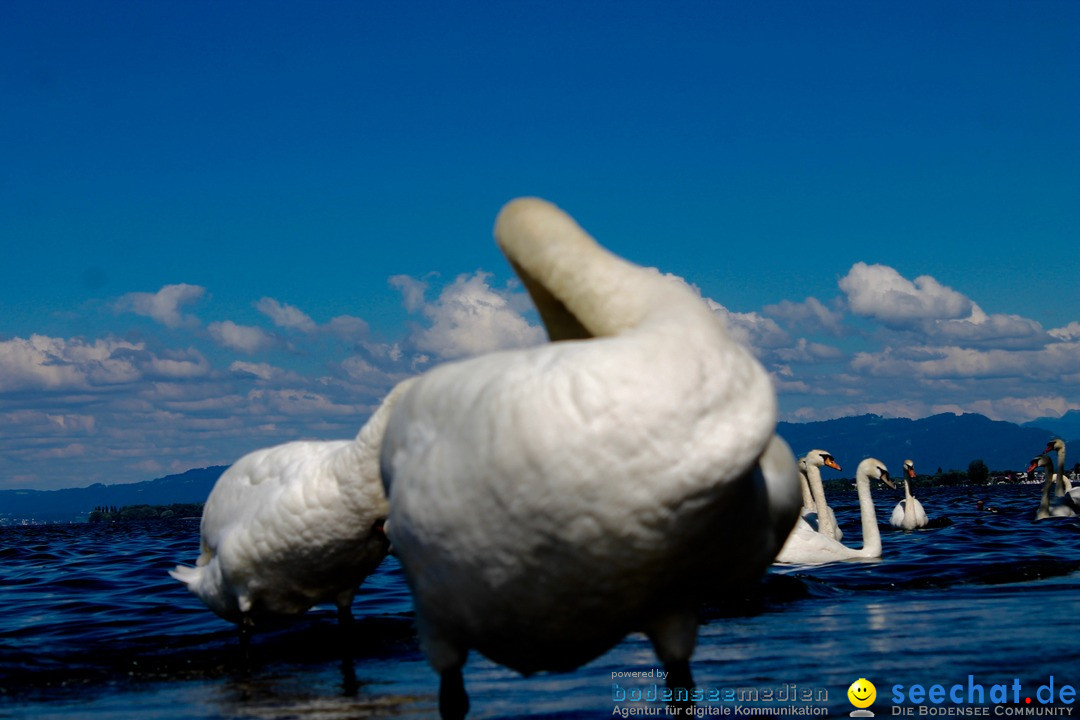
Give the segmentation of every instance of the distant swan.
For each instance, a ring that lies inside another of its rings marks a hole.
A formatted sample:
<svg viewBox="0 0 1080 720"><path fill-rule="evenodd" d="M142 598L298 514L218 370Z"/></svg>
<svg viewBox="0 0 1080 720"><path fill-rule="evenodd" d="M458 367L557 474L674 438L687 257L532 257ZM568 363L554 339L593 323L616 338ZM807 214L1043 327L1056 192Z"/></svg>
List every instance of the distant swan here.
<svg viewBox="0 0 1080 720"><path fill-rule="evenodd" d="M729 592L761 577L799 514L799 484L793 454L776 432L776 398L767 374L748 351L731 338L700 297L682 282L633 264L603 249L560 209L537 198L509 202L496 221L495 237L534 301L553 343L441 365L422 375L394 408L384 439L381 465L391 507L387 530L412 591L422 649L440 677L439 707L443 718L463 718L469 707L461 670L471 649L522 673L571 670L607 651L631 631L644 630L668 673L668 687L692 687L689 660L696 640L697 608L706 593Z"/></svg>
<svg viewBox="0 0 1080 720"><path fill-rule="evenodd" d="M905 498L898 503L894 509L890 518L890 524L895 527L910 530L926 526L929 520L920 501L911 494L910 481L916 478L913 461L909 459L903 462L904 474L904 486Z"/></svg>
<svg viewBox="0 0 1080 720"><path fill-rule="evenodd" d="M836 521L833 509L827 504L819 468L825 466L838 470L843 470L831 454L823 450L812 450L799 460L800 471L803 475L804 493L804 506L801 517L817 531L822 532L839 541L843 539L843 533ZM806 502L807 494L810 498L809 507Z"/></svg>
<svg viewBox="0 0 1080 720"><path fill-rule="evenodd" d="M334 601L342 624L351 621L351 604L358 586L386 556L388 543L380 525L389 513L377 465L381 439L392 405L412 381L408 379L395 387L353 440L292 442L255 451L242 457L218 479L205 504L201 522L201 553L195 567L179 566L169 572L219 616L249 629L260 616L298 614L319 603Z"/></svg>
<svg viewBox="0 0 1080 720"><path fill-rule="evenodd" d="M1055 495L1060 498L1067 498L1063 501L1072 509L1080 511L1080 488L1073 488L1070 481L1064 472L1065 468L1066 445L1064 441L1059 438L1048 442L1044 453L1048 454L1054 452L1057 458L1056 469Z"/></svg>
<svg viewBox="0 0 1080 720"><path fill-rule="evenodd" d="M889 487L895 489L884 464L874 458L867 458L860 463L856 471L856 485L860 508L863 542L863 548L848 547L822 533L814 531L801 517L777 557L776 562L784 564L820 564L848 559L881 558L882 546L871 491L871 480L879 480Z"/></svg>
<svg viewBox="0 0 1080 720"><path fill-rule="evenodd" d="M1032 459L1027 471L1030 475L1039 465L1045 468L1045 475L1040 502L1035 518L1036 521L1053 517L1073 517L1077 515L1077 511L1064 502L1051 501L1051 488L1056 482L1053 471L1053 461L1049 455L1041 455Z"/></svg>

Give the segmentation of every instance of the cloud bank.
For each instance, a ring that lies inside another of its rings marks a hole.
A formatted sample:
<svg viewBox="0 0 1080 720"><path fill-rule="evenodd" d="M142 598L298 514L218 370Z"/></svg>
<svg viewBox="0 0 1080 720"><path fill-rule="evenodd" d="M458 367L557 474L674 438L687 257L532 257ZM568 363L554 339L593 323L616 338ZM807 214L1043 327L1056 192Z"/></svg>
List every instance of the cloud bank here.
<svg viewBox="0 0 1080 720"><path fill-rule="evenodd" d="M183 282L125 295L99 305L113 311L114 332L93 338L48 336L0 338L0 486L41 488L141 480L198 466L229 463L249 450L295 439L352 437L394 382L443 362L547 341L545 333L516 279L496 286L491 273L478 271L443 281L439 275L390 277L385 291L399 303L404 319L391 336L380 336L361 316L341 315L323 319L281 299L265 296L249 301L257 314L240 319L217 316L210 289ZM806 421L872 412L887 416L920 417L940 412L979 412L990 417L1020 422L1080 408L1080 320L1048 330L1032 319L1006 314L986 314L974 300L924 274L909 280L893 267L857 262L838 280L834 297L793 298L748 312L733 312L714 298L702 298L734 337L748 346L771 372L779 394L783 420ZM132 316L152 319L138 328L124 324Z"/></svg>

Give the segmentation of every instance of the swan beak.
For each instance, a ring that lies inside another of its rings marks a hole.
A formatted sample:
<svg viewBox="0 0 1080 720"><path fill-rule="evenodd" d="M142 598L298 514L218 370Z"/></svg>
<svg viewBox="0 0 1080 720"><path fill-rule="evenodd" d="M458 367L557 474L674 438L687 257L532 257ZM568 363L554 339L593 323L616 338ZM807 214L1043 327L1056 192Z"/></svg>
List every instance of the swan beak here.
<svg viewBox="0 0 1080 720"><path fill-rule="evenodd" d="M1053 442L1048 442L1046 447L1044 451L1044 453L1049 453L1053 451L1054 450L1054 446Z"/></svg>
<svg viewBox="0 0 1080 720"><path fill-rule="evenodd" d="M1026 471L1027 473L1031 473L1035 470L1039 463L1038 462L1039 458L1035 458L1037 459L1033 459Z"/></svg>
<svg viewBox="0 0 1080 720"><path fill-rule="evenodd" d="M913 467L905 467L905 471L909 479L916 479L916 474Z"/></svg>
<svg viewBox="0 0 1080 720"><path fill-rule="evenodd" d="M842 470L842 467L831 457L825 457L824 460L824 464L827 466L837 470Z"/></svg>
<svg viewBox="0 0 1080 720"><path fill-rule="evenodd" d="M891 489L895 490L896 486L891 480L887 471L882 470L880 478L883 483Z"/></svg>

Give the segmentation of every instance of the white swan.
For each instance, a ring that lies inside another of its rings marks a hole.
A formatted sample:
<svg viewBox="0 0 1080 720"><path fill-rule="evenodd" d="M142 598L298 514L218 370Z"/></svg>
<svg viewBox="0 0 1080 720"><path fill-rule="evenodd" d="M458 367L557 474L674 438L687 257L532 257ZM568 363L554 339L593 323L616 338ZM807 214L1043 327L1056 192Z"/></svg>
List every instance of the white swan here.
<svg viewBox="0 0 1080 720"><path fill-rule="evenodd" d="M926 526L929 521L926 513L920 501L912 495L910 488L910 481L916 478L913 461L908 459L903 462L904 474L904 487L905 497L895 507L890 518L890 524L895 527L910 530Z"/></svg>
<svg viewBox="0 0 1080 720"><path fill-rule="evenodd" d="M822 450L812 450L799 460L800 471L803 475L804 491L804 506L801 514L803 519L814 529L830 536L839 541L843 539L843 533L836 521L833 509L827 504L819 468L825 466L838 470L843 470L831 454ZM810 496L810 507L806 505L806 494Z"/></svg>
<svg viewBox="0 0 1080 720"><path fill-rule="evenodd" d="M784 564L818 564L851 559L881 558L882 546L871 490L871 480L880 480L887 486L895 489L884 464L873 458L866 458L858 466L856 472L856 485L860 508L863 542L862 548L854 548L846 546L823 533L814 531L803 519L799 520L776 558L776 562Z"/></svg>
<svg viewBox="0 0 1080 720"><path fill-rule="evenodd" d="M1080 510L1080 488L1073 488L1069 479L1065 474L1066 443L1061 439L1057 438L1048 442L1044 454L1056 453L1057 460L1056 469L1055 495L1060 498L1067 498L1063 501L1075 510Z"/></svg>
<svg viewBox="0 0 1080 720"><path fill-rule="evenodd" d="M411 378L395 387L353 440L292 442L251 452L238 460L219 478L206 501L201 522L201 552L194 567L178 566L169 574L183 583L215 613L248 629L262 616L302 613L317 603L334 601L342 623L350 622L352 598L363 579L374 570L387 554L388 542L381 526L388 512L378 464L381 439L393 403L412 382Z"/></svg>
<svg viewBox="0 0 1080 720"><path fill-rule="evenodd" d="M1045 468L1045 479L1043 485L1040 502L1035 518L1036 521L1053 517L1073 517L1077 515L1077 511L1072 507L1056 498L1052 503L1051 498L1051 488L1057 482L1053 472L1053 461L1049 455L1041 455L1032 459L1027 471L1030 475L1039 465Z"/></svg>
<svg viewBox="0 0 1080 720"><path fill-rule="evenodd" d="M773 558L799 513L799 487L794 456L775 432L776 398L765 370L726 331L699 296L684 283L625 261L602 248L560 209L539 199L518 199L500 211L495 232L499 244L535 302L554 343L442 365L421 376L394 408L384 439L381 465L391 507L387 530L412 591L422 648L440 677L440 710L444 718L463 718L469 706L461 671L471 648L521 673L571 670L607 651L631 631L644 630L668 672L669 687L691 687L689 660L696 639L697 607L703 595L757 579Z"/></svg>

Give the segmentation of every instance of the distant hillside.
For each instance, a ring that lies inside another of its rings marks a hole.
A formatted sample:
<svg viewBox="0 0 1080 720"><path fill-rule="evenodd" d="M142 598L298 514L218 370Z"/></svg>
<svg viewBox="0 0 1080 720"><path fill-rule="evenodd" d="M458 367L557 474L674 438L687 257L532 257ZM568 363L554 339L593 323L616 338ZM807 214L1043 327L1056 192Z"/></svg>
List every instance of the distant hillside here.
<svg viewBox="0 0 1080 720"><path fill-rule="evenodd" d="M938 469L966 471L971 460L982 459L991 471L1023 471L1032 457L1041 453L1054 433L1044 428L1019 426L1013 423L991 420L979 414L941 414L918 420L883 418L873 414L811 423L779 423L778 432L799 456L812 449L824 449L833 454L844 468L853 472L856 464L863 458L874 457L885 463L893 474L898 475L903 459L912 459L919 474L933 475ZM1075 452L1066 459L1069 466L1080 457ZM1072 444L1080 451L1080 440Z"/></svg>
<svg viewBox="0 0 1080 720"><path fill-rule="evenodd" d="M86 521L92 509L98 506L163 505L178 503L201 503L205 501L215 482L228 466L212 466L139 483L111 485L95 484L88 487L48 491L28 490L0 490L0 524L28 520L50 522Z"/></svg>
<svg viewBox="0 0 1080 720"><path fill-rule="evenodd" d="M1023 423L1020 427L1033 427L1045 429L1054 435L1063 439L1073 438L1080 439L1080 410L1070 410L1059 418L1052 418L1046 417Z"/></svg>
<svg viewBox="0 0 1080 720"><path fill-rule="evenodd" d="M808 423L779 423L778 431L798 455L815 448L830 451L850 474L862 458L873 456L885 462L896 476L904 459L913 459L919 474L932 475L939 469L966 471L971 460L982 459L991 471L1023 471L1032 457L1040 453L1053 436L1062 436L1073 449L1066 461L1069 468L1080 459L1080 433L1070 429L1080 418L1080 412L1072 411L1060 419L1047 421L1048 426L993 421L979 414L942 414L918 420L883 418L874 414ZM213 466L139 483L119 485L96 484L89 487L49 491L21 490L0 490L0 524L26 519L41 522L85 521L95 506L160 505L203 502L226 466Z"/></svg>

